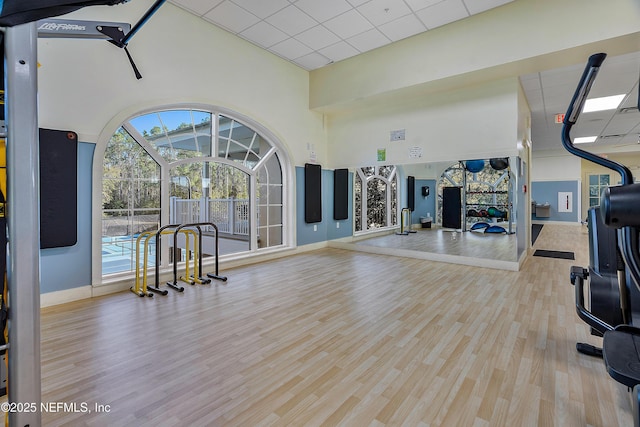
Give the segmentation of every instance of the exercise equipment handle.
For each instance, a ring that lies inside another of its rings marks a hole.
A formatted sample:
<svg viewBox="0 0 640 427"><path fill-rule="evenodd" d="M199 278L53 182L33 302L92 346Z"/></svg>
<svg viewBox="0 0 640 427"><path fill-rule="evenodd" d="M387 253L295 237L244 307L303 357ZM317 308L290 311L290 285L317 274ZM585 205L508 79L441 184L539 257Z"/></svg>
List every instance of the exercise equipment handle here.
<svg viewBox="0 0 640 427"><path fill-rule="evenodd" d="M583 268L574 266L571 270L571 282L575 288L575 305L578 316L590 326L601 333L615 329L615 327L607 323L594 315L588 310L586 309L584 301L584 284L587 272Z"/></svg>
<svg viewBox="0 0 640 427"><path fill-rule="evenodd" d="M629 169L625 166L617 162L602 157L578 148L573 143L570 136L570 131L573 125L576 123L583 108L589 93L601 66L606 57L606 53L599 53L590 56L579 83L567 110L563 121L562 138L563 145L567 151L579 157L615 171L621 175L621 184L625 185L633 183L633 177Z"/></svg>
<svg viewBox="0 0 640 427"><path fill-rule="evenodd" d="M633 182L633 176L630 170L622 164L575 147L571 139L570 133L572 126L576 123L602 63L607 55L603 53L598 53L590 56L586 66L564 118L562 133L562 143L566 150L579 157L614 171L621 175L621 186L631 186ZM618 244L623 258L636 286L640 291L640 256L638 236L638 229L631 226L618 227ZM602 211L604 224L609 225L605 220L612 216ZM610 199L603 207L611 209Z"/></svg>
<svg viewBox="0 0 640 427"><path fill-rule="evenodd" d="M570 104L566 113L563 123L566 124L575 124L583 108L585 102L601 66L607 55L604 53L598 53L590 56L587 63Z"/></svg>

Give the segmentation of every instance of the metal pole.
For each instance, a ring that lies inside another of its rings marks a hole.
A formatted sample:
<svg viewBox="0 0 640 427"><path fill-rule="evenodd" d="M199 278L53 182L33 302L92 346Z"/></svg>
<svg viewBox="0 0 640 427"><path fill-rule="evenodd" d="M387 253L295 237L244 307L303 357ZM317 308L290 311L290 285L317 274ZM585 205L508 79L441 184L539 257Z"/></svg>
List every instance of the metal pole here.
<svg viewBox="0 0 640 427"><path fill-rule="evenodd" d="M36 411L9 412L9 424L13 427L37 427L41 425L40 306L39 207L39 150L37 106L37 23L33 22L5 29L6 102L7 134L8 227L9 249L7 274L8 278L9 307L8 402L36 404Z"/></svg>
<svg viewBox="0 0 640 427"><path fill-rule="evenodd" d="M157 0L151 7L143 16L134 26L129 32L122 40L121 43L125 46L130 40L140 29L151 17L165 2L167 0Z"/></svg>

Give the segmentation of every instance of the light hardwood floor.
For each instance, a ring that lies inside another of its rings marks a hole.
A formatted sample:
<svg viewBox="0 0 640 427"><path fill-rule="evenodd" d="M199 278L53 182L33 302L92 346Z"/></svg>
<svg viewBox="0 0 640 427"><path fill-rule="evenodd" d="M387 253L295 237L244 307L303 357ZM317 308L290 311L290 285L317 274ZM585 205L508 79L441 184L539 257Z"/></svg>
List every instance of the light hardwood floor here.
<svg viewBox="0 0 640 427"><path fill-rule="evenodd" d="M226 270L229 282L187 288L183 294L171 293L167 297L139 298L128 292L44 309L42 315L42 355L43 401L82 402L110 405L110 413L44 413L44 426L397 426L632 426L627 391L608 377L602 361L575 353L576 339L598 344L600 339L589 335L588 328L577 318L568 272L571 265L587 265L586 231L582 227L545 225L535 247L543 249L576 251L577 261L530 257L519 273L334 249L324 249L256 265Z"/></svg>

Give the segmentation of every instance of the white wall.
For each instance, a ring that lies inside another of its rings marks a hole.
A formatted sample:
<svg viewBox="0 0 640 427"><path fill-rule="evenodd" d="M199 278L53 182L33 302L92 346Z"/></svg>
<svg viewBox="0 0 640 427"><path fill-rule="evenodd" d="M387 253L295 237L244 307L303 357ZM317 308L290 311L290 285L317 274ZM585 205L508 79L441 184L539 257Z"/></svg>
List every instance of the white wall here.
<svg viewBox="0 0 640 427"><path fill-rule="evenodd" d="M405 176L413 176L417 179L429 179L438 180L444 171L455 163L455 161L449 161L445 162L439 162L419 164L407 164L401 165Z"/></svg>
<svg viewBox="0 0 640 427"><path fill-rule="evenodd" d="M377 165L377 149L386 148L386 164L412 164L512 156L517 154L517 99L518 81L514 78L450 92L431 95L427 97L407 98L401 103L383 105L351 112L331 115L328 120L328 156L331 168ZM390 142L390 131L405 129L405 141ZM422 151L422 158L410 158L409 151L414 146Z"/></svg>
<svg viewBox="0 0 640 427"><path fill-rule="evenodd" d="M526 160L526 154L525 152L528 148L524 146L531 141L531 111L522 86L518 83L518 111L517 134L517 140L520 144L519 148L521 157Z"/></svg>
<svg viewBox="0 0 640 427"><path fill-rule="evenodd" d="M536 151L534 150L532 154L533 163L531 169L531 181L555 181L580 180L581 174L581 159L561 150L552 150Z"/></svg>
<svg viewBox="0 0 640 427"><path fill-rule="evenodd" d="M326 162L325 138L322 115L309 110L308 72L210 24L166 2L130 41L129 50L144 78L136 81L124 51L105 41L58 39L40 39L38 44L40 121L41 127L75 130L82 141L104 143L125 117L145 109L179 102L204 104L224 107L242 114L265 126L285 144L294 163L303 164L308 158L307 143L314 144L320 163ZM64 16L66 18L135 23L153 2L146 0L137 0L123 5L92 7Z"/></svg>

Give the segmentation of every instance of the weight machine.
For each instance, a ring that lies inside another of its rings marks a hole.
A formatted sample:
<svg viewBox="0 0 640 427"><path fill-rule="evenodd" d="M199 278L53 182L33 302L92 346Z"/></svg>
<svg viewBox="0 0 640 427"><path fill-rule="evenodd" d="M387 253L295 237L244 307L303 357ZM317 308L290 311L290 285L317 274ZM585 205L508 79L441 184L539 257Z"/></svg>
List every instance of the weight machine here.
<svg viewBox="0 0 640 427"><path fill-rule="evenodd" d="M590 57L565 116L562 133L562 143L566 150L579 157L618 173L621 177L621 185L607 187L603 192L599 209L592 209L589 214L590 268L572 267L570 278L575 287L576 309L578 314L595 332L603 335L603 345L601 350L594 347L578 344L577 350L595 356L602 355L608 372L612 378L632 389L633 418L636 427L640 427L640 331L637 313L640 303L640 184L636 183L629 168L619 163L575 147L570 136L571 128L577 121L595 79L607 54L599 53ZM588 279L590 284L591 302L590 311L584 305L584 284Z"/></svg>
<svg viewBox="0 0 640 427"><path fill-rule="evenodd" d="M0 28L4 45L5 93L4 105L6 122L0 129L0 137L6 138L7 154L7 208L6 217L9 254L6 271L9 309L7 318L2 323L2 329L8 329L8 342L1 347L7 351L8 361L7 383L9 402L35 403L39 408L41 401L40 332L39 185L38 117L37 110L37 20L68 13L87 6L120 4L127 0L5 0L0 3ZM37 427L41 425L41 412L8 412L8 423L13 426L26 426ZM158 0L134 28L138 30L166 0ZM134 33L133 28L127 35L114 41L116 46L123 48Z"/></svg>

